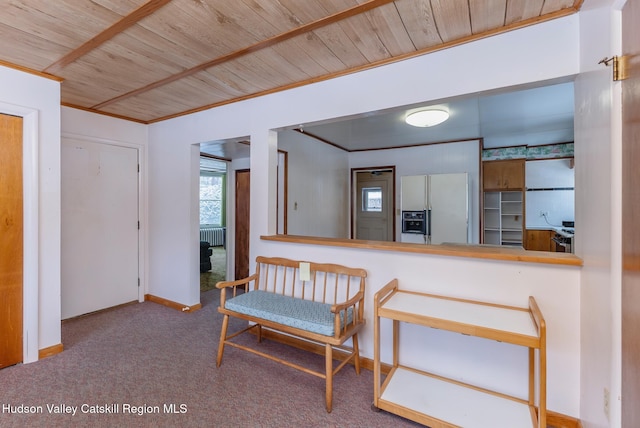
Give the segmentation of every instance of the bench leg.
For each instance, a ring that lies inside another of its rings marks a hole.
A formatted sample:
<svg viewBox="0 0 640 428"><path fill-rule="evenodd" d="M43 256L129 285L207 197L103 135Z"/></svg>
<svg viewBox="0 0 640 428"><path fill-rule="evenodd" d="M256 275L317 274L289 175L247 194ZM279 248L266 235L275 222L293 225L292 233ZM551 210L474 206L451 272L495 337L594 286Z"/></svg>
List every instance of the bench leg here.
<svg viewBox="0 0 640 428"><path fill-rule="evenodd" d="M226 338L229 319L229 315L224 315L222 325L219 343L217 355L217 359L216 364L218 368L221 364L224 348Z"/></svg>
<svg viewBox="0 0 640 428"><path fill-rule="evenodd" d="M354 357L354 365L357 376L358 375L360 374L360 369L359 348L358 337L357 333L352 336L352 340Z"/></svg>
<svg viewBox="0 0 640 428"><path fill-rule="evenodd" d="M332 394L333 372L333 366L332 349L331 345L327 344L325 346L325 354L326 376L326 408L329 414L332 410Z"/></svg>

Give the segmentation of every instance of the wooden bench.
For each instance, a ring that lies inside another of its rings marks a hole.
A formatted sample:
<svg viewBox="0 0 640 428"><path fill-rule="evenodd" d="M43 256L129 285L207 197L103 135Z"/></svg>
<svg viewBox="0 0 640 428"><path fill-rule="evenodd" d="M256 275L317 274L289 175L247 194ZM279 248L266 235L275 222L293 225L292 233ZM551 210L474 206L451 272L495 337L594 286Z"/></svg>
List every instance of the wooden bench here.
<svg viewBox="0 0 640 428"><path fill-rule="evenodd" d="M364 325L364 294L366 273L364 269L346 267L341 265L304 262L281 258L257 257L255 273L245 279L220 282L215 286L221 290L219 312L224 315L217 356L217 367L221 364L225 345L229 345L270 359L288 366L325 379L326 387L325 396L327 413L332 411L332 388L333 376L352 359L357 375L360 371L358 333ZM325 372L318 372L280 358L231 341L235 337L244 332L255 329L259 343L262 338L262 326L270 329L323 345L325 350ZM235 317L251 322L247 328L227 335L229 317ZM334 368L333 348L348 352L348 356ZM344 345L350 337L352 346ZM237 291L243 289L243 294Z"/></svg>

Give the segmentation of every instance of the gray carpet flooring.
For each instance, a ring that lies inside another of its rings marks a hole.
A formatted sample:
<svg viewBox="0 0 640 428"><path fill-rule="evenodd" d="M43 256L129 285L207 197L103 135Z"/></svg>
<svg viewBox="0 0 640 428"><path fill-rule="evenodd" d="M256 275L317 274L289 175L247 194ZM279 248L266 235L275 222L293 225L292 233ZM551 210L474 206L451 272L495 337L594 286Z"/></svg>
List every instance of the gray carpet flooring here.
<svg viewBox="0 0 640 428"><path fill-rule="evenodd" d="M15 366L0 370L0 427L340 427L414 427L418 425L395 415L371 410L373 395L373 373L365 369L358 377L352 367L346 367L334 377L334 402L332 414L326 413L324 403L324 380L228 346L221 367L216 369L215 361L221 318L217 311L219 290L201 293L203 308L190 315L149 302L129 305L62 322L63 352L35 363ZM260 346L316 369L323 370L323 357L265 340ZM230 330L241 328L242 322L231 322ZM254 344L256 339L245 334L241 339Z"/></svg>
<svg viewBox="0 0 640 428"><path fill-rule="evenodd" d="M213 289L218 281L222 281L226 280L226 249L220 246L218 247L212 247L212 254L210 258L212 265L212 269L206 272L202 272L200 275L200 291L203 292Z"/></svg>

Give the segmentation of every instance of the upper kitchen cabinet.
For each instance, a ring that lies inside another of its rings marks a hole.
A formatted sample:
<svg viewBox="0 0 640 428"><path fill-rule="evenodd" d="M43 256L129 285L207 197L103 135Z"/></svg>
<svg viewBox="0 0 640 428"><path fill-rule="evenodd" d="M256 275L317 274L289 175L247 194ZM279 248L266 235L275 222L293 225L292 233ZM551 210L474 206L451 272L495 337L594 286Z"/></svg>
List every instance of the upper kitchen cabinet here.
<svg viewBox="0 0 640 428"><path fill-rule="evenodd" d="M512 159L506 160L487 161L483 162L483 188L485 191L494 190L521 190L525 188L525 159Z"/></svg>

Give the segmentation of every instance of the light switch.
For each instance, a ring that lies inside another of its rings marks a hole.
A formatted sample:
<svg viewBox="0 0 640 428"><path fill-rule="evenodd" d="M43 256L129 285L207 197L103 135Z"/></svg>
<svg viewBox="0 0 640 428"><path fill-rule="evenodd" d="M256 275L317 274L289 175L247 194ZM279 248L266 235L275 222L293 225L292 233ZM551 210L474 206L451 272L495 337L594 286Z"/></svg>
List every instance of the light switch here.
<svg viewBox="0 0 640 428"><path fill-rule="evenodd" d="M300 274L300 280L305 281L309 281L310 279L310 263L308 262L300 262L299 266Z"/></svg>

